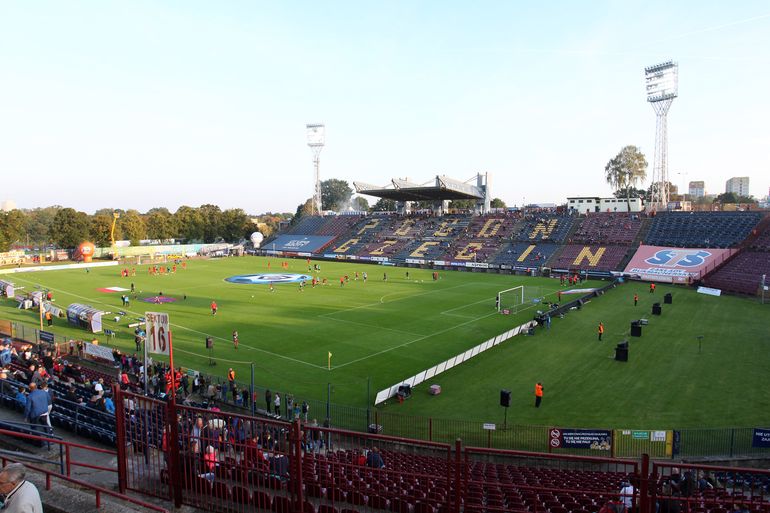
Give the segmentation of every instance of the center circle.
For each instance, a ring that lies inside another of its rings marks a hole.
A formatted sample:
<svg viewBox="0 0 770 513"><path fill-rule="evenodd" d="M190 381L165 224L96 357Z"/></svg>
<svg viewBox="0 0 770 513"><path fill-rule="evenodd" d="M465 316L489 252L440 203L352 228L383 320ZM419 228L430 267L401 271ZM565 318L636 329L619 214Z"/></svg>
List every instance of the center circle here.
<svg viewBox="0 0 770 513"><path fill-rule="evenodd" d="M257 284L280 283L293 283L312 280L311 276L303 274L279 273L263 273L261 274L255 274L237 275L225 278L225 281L238 284Z"/></svg>

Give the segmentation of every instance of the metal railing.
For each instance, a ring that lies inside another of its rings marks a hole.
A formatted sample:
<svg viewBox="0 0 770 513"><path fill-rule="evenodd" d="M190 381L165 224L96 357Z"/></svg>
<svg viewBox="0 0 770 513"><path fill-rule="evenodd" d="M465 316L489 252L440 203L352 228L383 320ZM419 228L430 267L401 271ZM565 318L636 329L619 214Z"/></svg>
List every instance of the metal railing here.
<svg viewBox="0 0 770 513"><path fill-rule="evenodd" d="M71 449L79 449L102 454L117 455L115 451L107 450L45 436L41 436L0 429L0 435L5 437L36 441L40 443L57 444L64 449L64 472L59 472L26 463L24 457L13 457L6 454L0 455L0 460L4 466L9 462L19 462L24 464L27 468L44 474L46 478L46 490L50 490L52 478L59 479L93 491L95 496L95 504L97 508L101 507L101 498L102 494L114 497L120 500L141 506L149 510L164 513L168 513L167 509L146 502L75 478L71 478L71 471L73 467L83 467L117 474L117 469L76 460L72 456Z"/></svg>

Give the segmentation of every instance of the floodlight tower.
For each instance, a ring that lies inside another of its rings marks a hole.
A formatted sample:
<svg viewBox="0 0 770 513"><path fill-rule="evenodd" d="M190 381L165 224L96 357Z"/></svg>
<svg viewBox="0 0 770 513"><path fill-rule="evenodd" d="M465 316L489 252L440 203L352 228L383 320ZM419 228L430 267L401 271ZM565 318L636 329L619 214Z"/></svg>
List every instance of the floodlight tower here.
<svg viewBox="0 0 770 513"><path fill-rule="evenodd" d="M667 114L673 101L678 95L678 64L671 61L670 61L645 68L645 77L647 101L651 104L656 114L656 126L655 149L651 194L651 203L654 209L666 209L669 201L669 183L667 163Z"/></svg>
<svg viewBox="0 0 770 513"><path fill-rule="evenodd" d="M321 184L320 183L320 153L324 146L325 142L325 124L307 124L306 128L308 145L311 149L313 153L313 158L315 174L315 178L314 193L312 202L313 206L313 214L320 215L322 211Z"/></svg>

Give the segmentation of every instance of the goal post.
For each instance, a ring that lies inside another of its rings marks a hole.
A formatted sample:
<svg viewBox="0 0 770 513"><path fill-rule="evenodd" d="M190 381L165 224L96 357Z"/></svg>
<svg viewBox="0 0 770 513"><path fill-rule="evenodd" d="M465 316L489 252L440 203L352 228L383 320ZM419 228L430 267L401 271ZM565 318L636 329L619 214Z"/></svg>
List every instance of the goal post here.
<svg viewBox="0 0 770 513"><path fill-rule="evenodd" d="M506 289L498 292L496 298L496 309L499 313L504 310L508 310L512 312L517 312L528 306L541 302L543 299L540 287L534 286L519 286Z"/></svg>
<svg viewBox="0 0 770 513"><path fill-rule="evenodd" d="M516 310L523 304L525 299L524 294L524 286L518 286L512 288L506 289L498 292L496 298L496 310L499 312L505 309L512 310Z"/></svg>

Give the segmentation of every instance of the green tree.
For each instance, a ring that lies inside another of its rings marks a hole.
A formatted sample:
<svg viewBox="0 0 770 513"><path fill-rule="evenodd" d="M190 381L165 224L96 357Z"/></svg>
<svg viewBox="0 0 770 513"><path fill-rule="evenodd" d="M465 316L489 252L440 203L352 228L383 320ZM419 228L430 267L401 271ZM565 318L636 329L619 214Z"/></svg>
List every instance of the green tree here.
<svg viewBox="0 0 770 513"><path fill-rule="evenodd" d="M476 204L475 200L468 199L464 200L452 200L449 205L449 209L471 210L475 208Z"/></svg>
<svg viewBox="0 0 770 513"><path fill-rule="evenodd" d="M732 192L726 192L716 196L714 202L722 204L753 204L758 202L753 196L741 196L736 193Z"/></svg>
<svg viewBox="0 0 770 513"><path fill-rule="evenodd" d="M614 197L619 198L642 198L646 201L650 198L650 192L649 190L633 187L624 187L617 190L613 193Z"/></svg>
<svg viewBox="0 0 770 513"><path fill-rule="evenodd" d="M607 183L615 190L625 189L628 206L630 212L630 187L635 186L637 182L642 181L646 178L647 161L645 157L636 146L629 145L622 148L620 152L607 163L605 167L605 178Z"/></svg>
<svg viewBox="0 0 770 513"><path fill-rule="evenodd" d="M241 209L229 209L222 212L220 232L222 238L226 241L235 242L248 237L255 227L246 213Z"/></svg>
<svg viewBox="0 0 770 513"><path fill-rule="evenodd" d="M29 238L30 243L44 246L49 242L49 235L56 213L63 207L57 206L50 206L52 207L38 208L27 212L26 234Z"/></svg>
<svg viewBox="0 0 770 513"><path fill-rule="evenodd" d="M294 216L291 220L290 224L293 225L297 224L302 218L312 215L313 211L313 202L312 198L307 200L302 204L298 205L296 212Z"/></svg>
<svg viewBox="0 0 770 513"><path fill-rule="evenodd" d="M322 210L328 210L339 211L347 207L353 192L347 181L336 179L330 179L321 182Z"/></svg>
<svg viewBox="0 0 770 513"><path fill-rule="evenodd" d="M368 211L370 207L367 199L362 196L356 196L351 203L352 208L357 211Z"/></svg>
<svg viewBox="0 0 770 513"><path fill-rule="evenodd" d="M203 228L203 238L205 243L212 243L223 237L221 232L222 218L222 211L218 206L210 204L206 204L199 207L199 211L204 223Z"/></svg>
<svg viewBox="0 0 770 513"><path fill-rule="evenodd" d="M147 237L150 239L163 241L175 237L177 230L174 218L170 212L164 208L152 208L144 217L145 223L147 230Z"/></svg>
<svg viewBox="0 0 770 513"><path fill-rule="evenodd" d="M494 198L490 203L490 207L493 208L500 208L504 209L506 208L506 204L502 199L498 198Z"/></svg>
<svg viewBox="0 0 770 513"><path fill-rule="evenodd" d="M389 212L396 211L397 205L395 200L383 198L380 198L371 208L372 211L379 212Z"/></svg>
<svg viewBox="0 0 770 513"><path fill-rule="evenodd" d="M139 241L147 237L147 232L144 220L137 210L129 210L122 214L118 220L122 235L131 241L131 245L135 246L139 245Z"/></svg>
<svg viewBox="0 0 770 513"><path fill-rule="evenodd" d="M90 218L86 213L79 212L71 208L62 208L57 211L50 228L49 237L59 248L75 248L81 243L89 239Z"/></svg>
<svg viewBox="0 0 770 513"><path fill-rule="evenodd" d="M111 246L111 235L113 220L113 216L111 212L108 214L102 213L96 214L90 218L90 229L89 229L91 240L97 247L107 247ZM120 238L120 227L116 225L115 236L116 240Z"/></svg>
<svg viewBox="0 0 770 513"><path fill-rule="evenodd" d="M8 212L0 212L0 251L7 251L15 243L21 241L25 236L25 228L27 220L26 215L21 210L15 209Z"/></svg>
<svg viewBox="0 0 770 513"><path fill-rule="evenodd" d="M187 242L199 241L203 240L204 232L204 220L200 212L195 208L187 206L180 206L174 214L174 220L175 224L178 228L177 234Z"/></svg>

